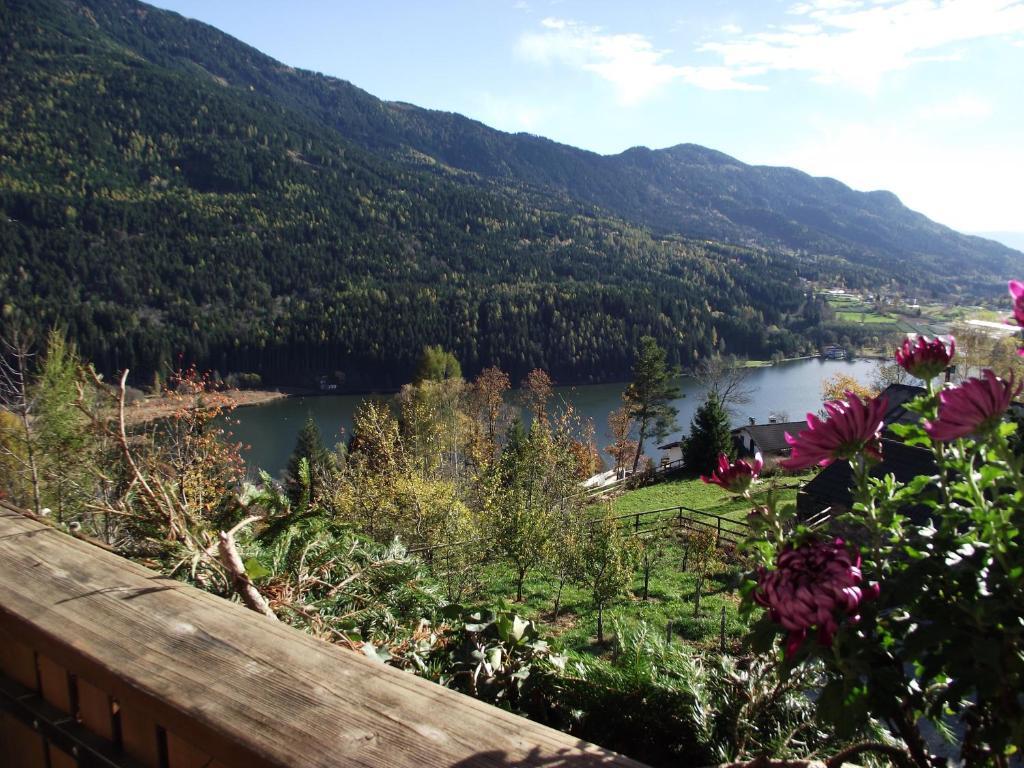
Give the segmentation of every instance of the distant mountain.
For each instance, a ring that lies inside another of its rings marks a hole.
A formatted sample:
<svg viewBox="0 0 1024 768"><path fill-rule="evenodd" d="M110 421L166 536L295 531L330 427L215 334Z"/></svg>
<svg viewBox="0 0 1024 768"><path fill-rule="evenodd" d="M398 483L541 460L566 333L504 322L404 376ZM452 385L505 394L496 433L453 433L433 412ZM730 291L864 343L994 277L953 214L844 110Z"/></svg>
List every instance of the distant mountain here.
<svg viewBox="0 0 1024 768"><path fill-rule="evenodd" d="M717 152L689 145L658 151L636 149L608 158L531 136L505 134L463 117L380 101L344 81L292 69L210 27L130 0L9 0L0 6L0 298L3 323L36 332L60 325L105 372L129 365L141 378L184 361L226 371L256 371L277 382L297 382L328 374L349 388L388 387L407 379L424 344L440 343L455 352L468 372L500 364L517 378L538 365L562 381L617 380L627 375L640 335L653 334L684 367L721 350L757 357L807 352L824 342L880 333L878 329L837 325L805 281L839 281L853 287L903 284L921 290L980 297L1003 289L1005 276L1024 273L1021 254L985 240L959 235L909 211L888 193L863 194L795 171L748 167Z"/></svg>
<svg viewBox="0 0 1024 768"><path fill-rule="evenodd" d="M975 233L977 236L996 241L1016 250L1024 252L1024 231L1014 232L1000 231L998 232L981 232Z"/></svg>
<svg viewBox="0 0 1024 768"><path fill-rule="evenodd" d="M857 264L878 267L900 280L919 283L924 278L936 291L990 291L1024 264L1024 254L996 242L959 233L903 206L895 195L887 192L858 192L833 179L812 177L794 169L747 165L720 152L687 143L659 151L636 147L617 155L603 156L527 134L507 134L457 114L426 110L406 103L384 102L345 81L290 68L204 24L140 6L132 0L83 0L105 32L152 61L238 88L261 93L317 119L363 147L418 166L431 160L515 186L524 184L564 194L656 231L749 245L779 246L812 254L837 255ZM938 271L942 279L928 279Z"/></svg>

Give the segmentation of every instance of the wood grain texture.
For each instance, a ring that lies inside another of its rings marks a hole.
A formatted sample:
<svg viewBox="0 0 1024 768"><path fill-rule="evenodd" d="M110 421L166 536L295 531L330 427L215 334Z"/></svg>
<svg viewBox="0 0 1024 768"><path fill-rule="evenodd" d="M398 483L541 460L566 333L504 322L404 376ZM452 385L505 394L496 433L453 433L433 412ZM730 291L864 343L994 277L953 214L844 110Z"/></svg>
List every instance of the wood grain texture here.
<svg viewBox="0 0 1024 768"><path fill-rule="evenodd" d="M15 513L0 508L0 628L17 635L47 657L123 701L144 706L153 721L229 768L268 766L335 768L342 766L639 766L633 761L311 637L230 602L175 581Z"/></svg>
<svg viewBox="0 0 1024 768"><path fill-rule="evenodd" d="M38 676L34 651L31 647L19 640L0 625L0 672L30 690L38 690Z"/></svg>
<svg viewBox="0 0 1024 768"><path fill-rule="evenodd" d="M2 758L9 766L18 766L22 768L46 768L47 763L46 758L47 754L45 741L40 734L9 715L0 714L0 746L3 750Z"/></svg>
<svg viewBox="0 0 1024 768"><path fill-rule="evenodd" d="M157 723L152 717L146 703L126 703L122 701L120 710L121 738L124 752L147 768L160 768L160 755Z"/></svg>
<svg viewBox="0 0 1024 768"><path fill-rule="evenodd" d="M84 727L104 740L112 742L114 738L114 733L112 715L112 703L109 695L80 676L77 679L78 707L78 718Z"/></svg>
<svg viewBox="0 0 1024 768"><path fill-rule="evenodd" d="M70 690L67 671L62 667L50 659L40 655L37 659L42 698L49 703L64 712L70 714L72 707Z"/></svg>

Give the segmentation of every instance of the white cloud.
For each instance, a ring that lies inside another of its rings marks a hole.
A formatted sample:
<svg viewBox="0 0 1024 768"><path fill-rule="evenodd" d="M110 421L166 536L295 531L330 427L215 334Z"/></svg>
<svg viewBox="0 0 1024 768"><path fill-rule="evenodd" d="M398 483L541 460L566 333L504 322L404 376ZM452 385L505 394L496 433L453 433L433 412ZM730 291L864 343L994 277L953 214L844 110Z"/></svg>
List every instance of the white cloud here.
<svg viewBox="0 0 1024 768"><path fill-rule="evenodd" d="M921 118L927 120L985 120L993 114L993 105L988 101L969 93L965 93L942 101L924 105L917 110L917 115Z"/></svg>
<svg viewBox="0 0 1024 768"><path fill-rule="evenodd" d="M760 86L740 81L738 77L755 74L759 71L754 68L679 66L668 63L665 58L672 52L656 48L646 36L635 33L609 33L598 27L560 18L546 18L541 21L543 31L524 34L518 41L517 51L523 58L540 64L563 63L596 76L612 85L620 104L628 106L643 102L672 81L683 81L708 89L760 90Z"/></svg>
<svg viewBox="0 0 1024 768"><path fill-rule="evenodd" d="M484 92L479 97L479 110L475 110L476 115L484 122L500 129L512 132L525 131L535 134L548 115L545 109L532 105L508 100L497 96L489 92Z"/></svg>
<svg viewBox="0 0 1024 768"><path fill-rule="evenodd" d="M835 177L854 188L864 190L887 189L896 193L905 204L939 222L963 231L991 231L1014 228L1007 223L1020 221L1019 179L1024 177L1024 148L1000 143L977 141L964 144L929 133L917 119L906 123L872 122L843 124L825 120L817 121L812 135L804 137L788 151L772 158L772 164L790 165L813 174Z"/></svg>
<svg viewBox="0 0 1024 768"><path fill-rule="evenodd" d="M1024 0L836 0L812 0L791 6L787 12L800 22L745 35L730 40L706 42L697 51L717 55L723 66L735 72L737 78L745 77L744 72L794 71L809 74L816 82L847 85L867 92L873 92L885 75L925 61L944 60L961 55L942 50L958 44L1024 32Z"/></svg>
<svg viewBox="0 0 1024 768"><path fill-rule="evenodd" d="M727 35L737 35L742 33L743 29L738 25L730 23L721 26L720 29L721 32Z"/></svg>

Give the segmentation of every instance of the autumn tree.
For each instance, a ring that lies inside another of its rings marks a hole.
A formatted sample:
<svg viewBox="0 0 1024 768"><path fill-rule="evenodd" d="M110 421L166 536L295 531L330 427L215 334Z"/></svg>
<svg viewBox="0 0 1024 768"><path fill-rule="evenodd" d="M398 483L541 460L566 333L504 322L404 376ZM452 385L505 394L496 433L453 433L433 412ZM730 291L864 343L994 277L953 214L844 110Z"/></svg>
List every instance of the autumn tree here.
<svg viewBox="0 0 1024 768"><path fill-rule="evenodd" d="M694 617L699 616L701 598L705 582L718 561L718 554L715 533L708 529L700 527L687 533L687 541L685 546L684 569L689 571L694 577Z"/></svg>
<svg viewBox="0 0 1024 768"><path fill-rule="evenodd" d="M505 396L511 385L508 374L497 367L490 367L483 370L471 384L471 400L486 437L491 446L497 447L498 437L507 425L509 417L509 409L505 401Z"/></svg>
<svg viewBox="0 0 1024 768"><path fill-rule="evenodd" d="M582 550L583 572L582 581L590 592L594 607L597 611L597 643L604 643L604 611L607 606L623 595L631 582L636 561L636 543L624 535L615 519L609 513L591 522L585 535Z"/></svg>
<svg viewBox="0 0 1024 768"><path fill-rule="evenodd" d="M827 401L842 400L846 398L846 392L852 392L862 399L869 399L877 395L876 391L872 388L862 384L851 375L840 372L822 381L822 400Z"/></svg>
<svg viewBox="0 0 1024 768"><path fill-rule="evenodd" d="M666 552L664 538L657 533L636 538L637 554L643 579L642 599L648 602L649 594L650 578L655 567L664 559Z"/></svg>
<svg viewBox="0 0 1024 768"><path fill-rule="evenodd" d="M750 370L742 360L733 356L713 355L702 360L694 370L694 379L698 385L708 393L713 393L718 401L726 411L732 411L735 406L745 405L750 402L755 389L750 382Z"/></svg>
<svg viewBox="0 0 1024 768"><path fill-rule="evenodd" d="M613 442L604 449L612 456L617 474L621 472L636 451L637 445L636 441L630 438L635 425L628 406L624 405L608 414L608 431Z"/></svg>
<svg viewBox="0 0 1024 768"><path fill-rule="evenodd" d="M634 378L623 394L623 400L630 416L637 423L638 437L632 468L635 473L643 452L644 441L651 437L664 438L676 428L675 418L679 411L670 403L680 396L680 388L673 382L679 375L679 371L668 366L666 360L666 354L653 337L647 336L641 338L641 346L634 365Z"/></svg>
<svg viewBox="0 0 1024 768"><path fill-rule="evenodd" d="M491 512L488 528L493 534L497 548L508 559L517 576L516 600L521 601L524 580L529 572L544 562L555 563L554 569L563 585L573 571L572 553L551 551L561 535L563 544L571 546L569 528L582 514L578 485L580 473L575 435L579 429L578 418L570 407L549 421L535 420L527 432L514 424L499 463L499 482Z"/></svg>
<svg viewBox="0 0 1024 768"><path fill-rule="evenodd" d="M521 395L524 406L536 422L547 423L547 406L553 394L553 384L549 375L543 370L538 368L529 372L521 384Z"/></svg>

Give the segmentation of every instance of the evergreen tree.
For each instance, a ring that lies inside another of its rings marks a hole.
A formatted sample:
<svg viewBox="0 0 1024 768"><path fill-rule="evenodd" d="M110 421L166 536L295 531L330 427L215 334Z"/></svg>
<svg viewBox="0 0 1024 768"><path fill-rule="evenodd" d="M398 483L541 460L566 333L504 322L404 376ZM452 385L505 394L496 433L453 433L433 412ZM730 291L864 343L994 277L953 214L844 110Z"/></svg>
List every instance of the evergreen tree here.
<svg viewBox="0 0 1024 768"><path fill-rule="evenodd" d="M677 428L675 420L678 411L670 402L680 396L680 388L673 382L680 374L678 368L671 368L667 365L665 352L650 335L641 338L641 345L634 367L634 379L623 394L623 401L630 417L635 420L638 428L638 438L633 461L634 473L642 455L645 440L650 437L664 438Z"/></svg>
<svg viewBox="0 0 1024 768"><path fill-rule="evenodd" d="M310 500L314 497L319 477L329 468L331 461L331 454L324 446L320 430L310 415L299 432L294 450L289 458L286 471L286 486L289 498L296 505L302 497L305 490L301 463L304 458L308 463L310 481L308 491Z"/></svg>
<svg viewBox="0 0 1024 768"><path fill-rule="evenodd" d="M684 444L684 457L687 470L696 473L709 473L713 470L719 454L724 453L731 458L735 458L735 449L732 438L729 417L714 392L710 392L707 399L698 409L691 423L691 432Z"/></svg>
<svg viewBox="0 0 1024 768"><path fill-rule="evenodd" d="M40 451L45 455L45 460L40 462L44 479L44 499L48 506L53 507L58 521L63 522L70 507L77 507L87 499L92 490L89 477L91 448L86 417L76 406L79 362L74 346L66 342L62 332L53 329L48 336L46 352L36 385L36 401L35 426Z"/></svg>

